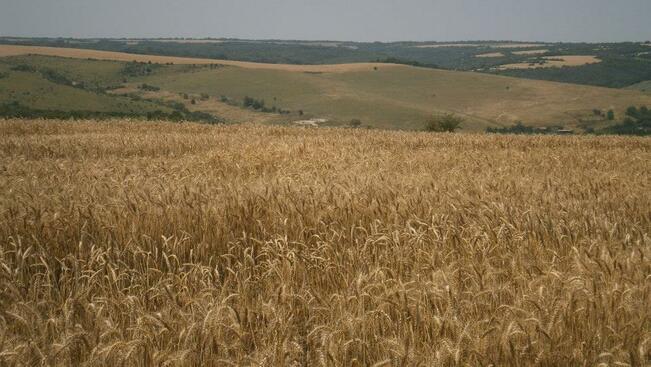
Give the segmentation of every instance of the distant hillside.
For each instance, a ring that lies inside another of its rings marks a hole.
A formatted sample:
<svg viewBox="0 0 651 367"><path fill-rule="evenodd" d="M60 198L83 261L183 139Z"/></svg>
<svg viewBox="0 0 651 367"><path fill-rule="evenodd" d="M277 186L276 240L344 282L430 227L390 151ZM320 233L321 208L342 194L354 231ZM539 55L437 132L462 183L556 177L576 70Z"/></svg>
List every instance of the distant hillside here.
<svg viewBox="0 0 651 367"><path fill-rule="evenodd" d="M389 62L452 70L475 71L528 78L616 88L620 88L651 79L651 45L633 42L613 43L530 43L499 41L439 42L417 42L371 43L320 41L245 40L229 39L68 39L0 38L0 43L22 45L91 49L139 54L201 58L281 64L308 65L368 62ZM599 61L590 65L558 62L564 58L583 58ZM529 65L533 66L512 70L508 65Z"/></svg>
<svg viewBox="0 0 651 367"><path fill-rule="evenodd" d="M338 126L352 124L379 128L421 130L432 115L451 113L464 117L463 131L482 131L488 127L506 126L519 121L536 126L564 125L569 128L602 126L608 123L605 112L612 109L617 120L629 106L651 106L651 96L637 91L602 88L513 78L476 73L441 70L390 64L350 64L307 66L245 63L229 61L173 58L61 48L20 48L0 45L0 72L6 75L0 79L0 103L18 102L29 107L65 109L69 110L88 109L133 113L139 111L156 117L156 111L199 118L209 116L228 122L255 121L269 123L289 123L318 120L316 124ZM47 53L70 57L18 56L17 50L27 53ZM91 60L87 58L137 60L142 63Z"/></svg>
<svg viewBox="0 0 651 367"><path fill-rule="evenodd" d="M651 94L651 80L647 81L646 81L635 84L628 87L627 89L633 90L637 90L643 92L645 92Z"/></svg>

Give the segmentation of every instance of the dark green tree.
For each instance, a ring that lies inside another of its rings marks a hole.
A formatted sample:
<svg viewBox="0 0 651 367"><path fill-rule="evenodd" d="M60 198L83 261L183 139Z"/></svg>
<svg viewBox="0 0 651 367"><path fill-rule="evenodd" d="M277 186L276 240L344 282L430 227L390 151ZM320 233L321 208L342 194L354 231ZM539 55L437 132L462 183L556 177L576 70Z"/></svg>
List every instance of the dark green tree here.
<svg viewBox="0 0 651 367"><path fill-rule="evenodd" d="M349 126L356 128L360 126L361 126L362 123L361 120L357 119L352 119L349 124L351 125Z"/></svg>
<svg viewBox="0 0 651 367"><path fill-rule="evenodd" d="M430 119L427 123L426 130L432 132L448 132L452 133L461 128L461 124L463 123L464 119L460 117L453 114L446 114L442 116L437 116Z"/></svg>

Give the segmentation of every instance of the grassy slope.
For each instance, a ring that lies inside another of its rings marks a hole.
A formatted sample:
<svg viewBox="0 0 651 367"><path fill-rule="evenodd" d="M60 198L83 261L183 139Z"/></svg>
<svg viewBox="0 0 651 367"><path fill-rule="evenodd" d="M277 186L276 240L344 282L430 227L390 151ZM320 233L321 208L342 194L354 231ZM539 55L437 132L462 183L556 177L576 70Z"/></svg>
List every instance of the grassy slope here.
<svg viewBox="0 0 651 367"><path fill-rule="evenodd" d="M646 81L644 82L638 83L628 87L625 89L635 90L647 93L647 94L651 94L651 81Z"/></svg>
<svg viewBox="0 0 651 367"><path fill-rule="evenodd" d="M629 105L651 105L651 97L638 91L609 89L512 78L466 72L457 72L392 65L373 64L319 66L323 72L308 72L295 65L266 65L241 64L213 69L179 65L160 67L149 77L130 78L130 82L145 82L162 88L171 93L206 93L216 98L223 95L240 100L246 95L267 101L267 105L295 111L304 110L309 116L329 118L335 122L344 123L353 119L361 119L365 125L384 128L403 129L420 129L432 114L451 112L465 117L464 131L479 131L488 126L507 125L519 120L537 125L564 124L573 128L580 120L591 118L593 109L614 109L620 116ZM15 56L4 60L29 63L36 66L53 68L74 80L81 80L92 85L112 85L122 83L120 71L125 64L119 62L34 56ZM44 96L43 80L37 81L23 81L23 89L35 88L36 96L22 98L27 102L38 100L49 101L49 105L84 104L88 97L88 108L105 103L104 110L118 108L132 110L136 108L148 109L153 106L122 106L133 102L100 101L106 96L80 96L81 91L45 92L53 95ZM232 121L248 120L250 113L244 110L241 116L237 116L237 110L229 109ZM0 100L7 100L7 85L17 81L7 77L0 85L5 85L5 96L0 95ZM88 56L82 52L78 57Z"/></svg>
<svg viewBox="0 0 651 367"><path fill-rule="evenodd" d="M128 112L144 112L168 109L152 103L142 101L138 102L122 97L114 97L87 91L72 87L57 84L49 81L34 73L20 72L11 72L8 77L0 79L0 103L16 102L29 107L37 109L71 111Z"/></svg>
<svg viewBox="0 0 651 367"><path fill-rule="evenodd" d="M120 72L125 64L108 61L97 61L36 56L0 59L0 72L7 73L6 77L0 79L0 103L17 102L29 107L37 109L71 111L79 110L88 111L137 113L159 110L169 112L169 108L145 101L134 101L127 98L113 96L55 83L44 78L40 73L12 71L10 67L20 64L29 65L39 70L45 68L55 70L69 79L78 82L83 81L92 87L114 85L119 84L122 79Z"/></svg>
<svg viewBox="0 0 651 367"><path fill-rule="evenodd" d="M121 72L124 67L124 62L80 59L70 58L52 57L36 55L30 56L18 56L1 59L4 63L8 63L12 65L23 64L27 64L38 70L45 69L52 69L67 77L68 79L76 81L83 81L94 86L106 85L116 85L120 83L123 78Z"/></svg>
<svg viewBox="0 0 651 367"><path fill-rule="evenodd" d="M524 78L620 88L651 79L651 69L649 47L630 42L599 44L567 43L539 44L535 47L527 47L523 44L510 43L508 48L494 47L489 43L465 43L463 47L444 47L437 43L434 48L421 47L427 44L408 42L387 44L375 43L347 43L336 47L306 46L300 42L274 42L235 40L208 44L146 41L106 40L69 40L68 46L74 48L64 48L66 40L22 40L27 42L58 47L43 47L0 45L0 55L33 52L40 52L55 55L73 55L79 57L111 58L129 61L135 58L154 61L151 56L138 54L149 54L168 55L154 59L163 62L175 59L171 55L181 56L204 57L200 59L189 60L177 57L179 63L223 62L216 59L228 59L229 65L245 65L235 60L245 60L272 63L276 64L247 64L247 67L260 67L278 69L316 69L312 66L304 67L299 64L327 64L392 59L407 62L418 62L424 65L439 65L448 70L477 70ZM547 56L595 56L604 62L597 64L564 68L552 68L533 70L496 71L492 69L500 65L536 62L538 56L513 54L519 50L529 51L543 47L548 50ZM505 54L500 58L482 58L475 55L497 52ZM99 51L73 47L93 48L121 52Z"/></svg>
<svg viewBox="0 0 651 367"><path fill-rule="evenodd" d="M509 78L473 73L456 72L408 67L404 66L380 68L376 70L319 74L270 70L248 69L232 67L179 74L171 73L162 73L142 79L168 90L188 93L197 92L241 98L246 95L264 99L267 103L294 110L302 109L313 115L345 121L355 118L382 128L421 128L428 117L436 113L451 112L462 115L467 119L466 130L482 130L487 126L507 124L520 120L539 125L563 123L571 125L577 123L577 117L589 116L594 108L606 110L612 108L621 113L631 104L651 105L651 98L638 92Z"/></svg>

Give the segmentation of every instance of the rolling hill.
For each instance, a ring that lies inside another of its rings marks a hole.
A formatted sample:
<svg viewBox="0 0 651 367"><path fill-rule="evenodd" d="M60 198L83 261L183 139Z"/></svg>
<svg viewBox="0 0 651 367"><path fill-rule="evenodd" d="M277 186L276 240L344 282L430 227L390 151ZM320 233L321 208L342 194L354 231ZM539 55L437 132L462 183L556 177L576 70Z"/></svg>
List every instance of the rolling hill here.
<svg viewBox="0 0 651 367"><path fill-rule="evenodd" d="M515 78L469 72L451 71L381 63L363 63L328 65L303 65L271 64L205 59L139 55L102 51L44 47L0 46L0 61L9 64L49 65L72 79L112 87L119 84L125 91L121 97L120 89L100 95L107 98L122 98L135 95L147 99L166 99L185 104L188 109L209 112L219 115L228 109L229 121L236 122L251 120L275 123L286 123L305 118L326 119L330 125L346 124L353 119L360 119L365 126L394 129L421 129L429 117L436 114L453 113L465 117L464 131L483 131L486 127L509 125L517 121L538 126L559 125L573 127L607 123L594 118L594 110L614 110L617 117L630 105L651 105L651 96L640 91L613 89ZM248 96L293 113L285 115L262 113L233 106ZM129 61L152 62L152 71L139 75L124 75L123 70ZM9 70L10 77L0 79L0 103L10 101L7 91L14 87L12 77L17 72ZM158 92L145 92L136 87L143 84L154 86Z"/></svg>
<svg viewBox="0 0 651 367"><path fill-rule="evenodd" d="M628 87L627 89L631 90L635 90L643 92L646 92L647 94L651 94L651 79L650 81L646 81L638 83Z"/></svg>

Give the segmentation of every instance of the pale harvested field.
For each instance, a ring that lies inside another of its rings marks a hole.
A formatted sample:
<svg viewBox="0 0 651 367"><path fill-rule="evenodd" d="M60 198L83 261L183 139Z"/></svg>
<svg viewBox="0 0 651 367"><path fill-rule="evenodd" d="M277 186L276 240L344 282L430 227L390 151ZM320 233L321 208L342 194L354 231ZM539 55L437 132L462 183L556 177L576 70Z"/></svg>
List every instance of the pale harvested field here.
<svg viewBox="0 0 651 367"><path fill-rule="evenodd" d="M521 44L515 43L504 43L506 44L501 44L491 45L491 47L498 48L534 48L547 46L545 44L533 43L525 43Z"/></svg>
<svg viewBox="0 0 651 367"><path fill-rule="evenodd" d="M150 42L169 43L192 44L215 44L224 43L224 40L211 40L189 39L129 39L124 42L129 45L136 45L142 42Z"/></svg>
<svg viewBox="0 0 651 367"><path fill-rule="evenodd" d="M168 63L181 64L214 64L234 66L243 68L287 71L308 72L325 72L332 73L362 71L373 70L374 67L391 68L405 66L382 63L361 63L326 65L306 65L272 64L224 60L145 55L82 49L29 46L0 45L0 57L34 54L52 56L75 58L89 58L101 60L109 60L129 62L131 61L148 62L164 64Z"/></svg>
<svg viewBox="0 0 651 367"><path fill-rule="evenodd" d="M217 43L217 44L225 42L222 40L206 39L207 40L197 39L155 39L151 40L149 39L145 39L143 40L137 40L140 41L150 41L168 43L177 43L194 44Z"/></svg>
<svg viewBox="0 0 651 367"><path fill-rule="evenodd" d="M480 58L495 58L504 57L504 54L500 52L496 52L494 53L488 53L476 55L475 57Z"/></svg>
<svg viewBox="0 0 651 367"><path fill-rule="evenodd" d="M433 48L456 47L482 47L501 48L505 49L512 48L527 48L540 47L547 46L544 44L522 43L523 44L514 43L492 44L481 44L452 43L448 44L439 44L423 45L413 46L419 48Z"/></svg>
<svg viewBox="0 0 651 367"><path fill-rule="evenodd" d="M540 137L437 134L356 130L120 122L12 121L0 123L0 365L95 366L390 366L584 366L642 366L651 364L651 170L651 139L615 137Z"/></svg>
<svg viewBox="0 0 651 367"><path fill-rule="evenodd" d="M455 44L440 44L422 45L418 45L413 47L420 48L435 48L456 47L479 47L483 45L477 44L470 44L459 43Z"/></svg>
<svg viewBox="0 0 651 367"><path fill-rule="evenodd" d="M542 49L538 50L534 50L516 51L511 52L516 55L535 55L544 54L550 51L547 49Z"/></svg>
<svg viewBox="0 0 651 367"><path fill-rule="evenodd" d="M564 66L572 67L590 64L601 63L600 59L594 56L574 55L576 56L553 56L543 57L547 60L543 65L537 64L531 65L531 63L519 63L502 65L498 68L504 70L511 69L528 69L547 68L566 67Z"/></svg>

